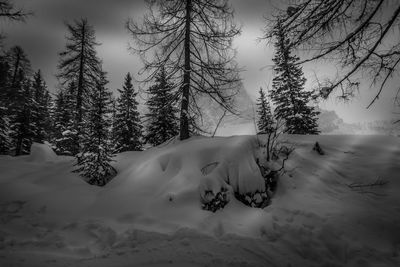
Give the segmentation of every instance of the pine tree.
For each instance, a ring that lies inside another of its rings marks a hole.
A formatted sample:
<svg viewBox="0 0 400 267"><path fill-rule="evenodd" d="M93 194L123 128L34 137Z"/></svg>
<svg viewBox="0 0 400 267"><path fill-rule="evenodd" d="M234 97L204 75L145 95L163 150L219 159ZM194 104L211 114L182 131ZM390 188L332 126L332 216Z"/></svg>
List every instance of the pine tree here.
<svg viewBox="0 0 400 267"><path fill-rule="evenodd" d="M273 130L273 126L274 122L273 117L270 106L266 98L264 91L263 91L261 87L259 91L260 96L257 100L257 104L256 102L257 108L258 120L257 125L259 132L264 133L269 133Z"/></svg>
<svg viewBox="0 0 400 267"><path fill-rule="evenodd" d="M79 151L77 139L77 132L75 120L75 95L76 87L74 82L71 82L68 87L64 89L59 91L56 97L53 114L54 141L55 147L57 154L66 155L76 155Z"/></svg>
<svg viewBox="0 0 400 267"><path fill-rule="evenodd" d="M117 100L116 107L115 123L114 127L115 145L115 152L120 153L118 152L141 150L142 148L142 128L140 120L140 115L138 111L138 103L136 99L137 93L134 89L132 82L132 78L130 74L131 73L127 73L122 90L118 89L120 95Z"/></svg>
<svg viewBox="0 0 400 267"><path fill-rule="evenodd" d="M6 108L0 102L0 155L8 154L10 147L11 149L10 129L9 121Z"/></svg>
<svg viewBox="0 0 400 267"><path fill-rule="evenodd" d="M35 125L32 119L32 111L34 108L33 98L32 94L31 83L28 79L24 79L21 71L19 77L22 83L13 89L17 89L17 93L18 105L19 109L14 109L14 111L10 117L10 125L11 135L13 142L13 147L15 151L15 155L17 156L25 154L29 154L32 142L35 135Z"/></svg>
<svg viewBox="0 0 400 267"><path fill-rule="evenodd" d="M146 131L145 140L154 146L156 146L179 134L179 120L177 116L178 109L176 108L174 95L172 91L174 89L172 84L168 80L163 69L155 78L155 85L151 86L148 91L150 97L146 103L148 107L149 112L146 116L148 122Z"/></svg>
<svg viewBox="0 0 400 267"><path fill-rule="evenodd" d="M46 140L49 141L49 137L51 129L50 114L49 106L51 105L51 98L49 93L46 87L46 85L41 74L40 69L34 74L32 87L33 91L33 100L34 100L32 113L32 121L35 126L35 135L32 141L42 143Z"/></svg>
<svg viewBox="0 0 400 267"><path fill-rule="evenodd" d="M302 69L297 63L299 58L291 53L289 40L285 36L280 25L275 32L276 40L275 46L276 52L273 60L275 64L274 68L275 74L270 95L276 107L274 112L277 119L284 119L286 124L286 131L290 134L318 134L317 116L319 112L313 107L308 105L312 97L312 92L304 91L305 80Z"/></svg>
<svg viewBox="0 0 400 267"><path fill-rule="evenodd" d="M97 83L96 90L91 93L89 102L90 106L88 112L87 120L85 123L86 132L83 136L82 141L82 151L76 155L78 168L74 171L80 173L80 175L86 179L88 183L100 186L104 186L116 173L116 171L110 164L113 156L112 151L112 147L109 138L109 130L111 126L111 120L110 116L111 108L111 92L104 86L108 83L105 77L105 73L103 73Z"/></svg>
<svg viewBox="0 0 400 267"><path fill-rule="evenodd" d="M80 143L79 138L84 134L83 123L86 112L88 108L86 99L88 99L92 91L97 90L96 85L101 68L101 63L96 51L95 47L99 45L96 41L94 28L90 25L86 19L82 19L78 21L75 21L74 25L70 24L66 24L69 34L67 37L67 43L64 51L60 53L60 61L58 67L59 72L58 75L62 86L67 86L71 81L75 81L76 91L74 98L75 105L74 110L76 130L77 130L76 147L79 147Z"/></svg>
<svg viewBox="0 0 400 267"><path fill-rule="evenodd" d="M7 99L7 88L9 85L9 66L5 56L0 54L0 154L8 154L9 150L11 147L11 140L9 134L10 130L9 119L7 109L8 104Z"/></svg>

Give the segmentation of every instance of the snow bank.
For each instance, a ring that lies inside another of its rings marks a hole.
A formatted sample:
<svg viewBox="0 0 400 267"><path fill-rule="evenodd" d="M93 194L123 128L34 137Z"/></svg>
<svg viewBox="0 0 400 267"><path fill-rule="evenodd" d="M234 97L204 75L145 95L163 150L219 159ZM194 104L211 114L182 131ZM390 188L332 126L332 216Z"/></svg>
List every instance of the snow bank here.
<svg viewBox="0 0 400 267"><path fill-rule="evenodd" d="M28 161L35 162L42 162L55 161L57 160L57 156L55 152L53 150L48 143L44 144L36 143L31 144L31 149L30 154L27 158Z"/></svg>
<svg viewBox="0 0 400 267"><path fill-rule="evenodd" d="M400 138L369 136L282 136L285 140L297 147L286 164L286 174L279 179L277 191L270 206L263 209L249 208L232 197L225 208L214 213L202 210L200 201L206 191L218 192L223 186L230 191L251 192L264 187L254 159L258 155L255 137L242 136L225 138L208 138L198 137L141 152L126 152L118 155L114 166L119 174L103 188L88 185L72 172L74 159L63 156L52 162L52 157L43 157L47 149L43 147L42 156L27 156L33 159L0 157L0 266L166 266L395 266L400 266L400 178ZM379 178L389 182L384 186L368 187L361 190L352 190L348 185L352 183L370 183ZM311 149L317 140L326 154L320 155Z"/></svg>

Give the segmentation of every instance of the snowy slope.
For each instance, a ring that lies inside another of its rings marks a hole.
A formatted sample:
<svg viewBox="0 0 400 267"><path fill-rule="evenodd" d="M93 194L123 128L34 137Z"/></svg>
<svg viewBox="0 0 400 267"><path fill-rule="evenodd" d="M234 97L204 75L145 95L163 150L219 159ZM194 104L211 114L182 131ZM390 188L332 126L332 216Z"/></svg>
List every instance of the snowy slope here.
<svg viewBox="0 0 400 267"><path fill-rule="evenodd" d="M234 170L238 173L237 182L245 192L261 186L254 160L257 148L254 136L208 138L198 137L182 142L176 142L142 152L127 152L118 155L114 164L119 173L105 188L89 186L73 173L73 159L69 157L57 157L45 146L36 145L32 155L15 158L0 155L0 266L400 266L400 139L393 137L363 136L284 136L285 140L296 145L296 149L287 163L286 172L279 181L278 190L270 206L262 210L247 207L233 198L224 209L213 213L201 209L199 189L203 186L220 186L223 182L224 171ZM378 177L389 183L385 185L352 190L348 184L374 182ZM207 176L202 175L201 168L212 162L221 163ZM322 157L311 150L316 140L327 153Z"/></svg>

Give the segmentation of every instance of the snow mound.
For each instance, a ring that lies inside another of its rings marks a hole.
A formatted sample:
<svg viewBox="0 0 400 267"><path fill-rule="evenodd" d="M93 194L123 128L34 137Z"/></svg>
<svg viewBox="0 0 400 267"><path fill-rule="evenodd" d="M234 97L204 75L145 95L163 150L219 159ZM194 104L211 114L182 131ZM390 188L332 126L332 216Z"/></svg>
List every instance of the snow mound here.
<svg viewBox="0 0 400 267"><path fill-rule="evenodd" d="M125 152L117 155L114 165L119 174L103 188L86 184L73 170L74 158L65 156L59 157L50 164L53 156L49 149L37 144L32 151L33 164L24 157L1 157L0 165L0 266L220 266L400 266L400 163L400 139L395 137L369 136L294 136L282 136L283 140L296 148L285 164L285 173L278 181L278 187L271 204L263 209L249 208L233 196L235 191L252 194L263 189L264 183L254 159L260 156L255 136L220 137L212 138L196 137L140 152ZM213 213L202 209L201 200L218 195L229 200L224 208ZM388 183L381 185L353 189L348 185L373 183L378 178ZM316 141L326 153L322 156L312 150Z"/></svg>
<svg viewBox="0 0 400 267"><path fill-rule="evenodd" d="M56 161L58 157L49 144L45 143L46 144L34 143L31 146L30 154L27 158L28 161L35 162L45 162Z"/></svg>

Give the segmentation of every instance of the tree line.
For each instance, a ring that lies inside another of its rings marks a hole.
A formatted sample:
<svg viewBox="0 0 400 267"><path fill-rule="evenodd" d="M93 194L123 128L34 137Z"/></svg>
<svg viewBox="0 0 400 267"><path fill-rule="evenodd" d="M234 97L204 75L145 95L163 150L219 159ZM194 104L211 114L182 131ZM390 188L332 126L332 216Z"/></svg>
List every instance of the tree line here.
<svg viewBox="0 0 400 267"><path fill-rule="evenodd" d="M103 70L102 61L97 54L97 43L94 29L85 18L66 24L67 29L66 44L59 56L57 71L60 88L52 97L39 70L33 71L28 57L20 46L0 50L0 154L24 155L28 153L32 142L50 142L58 154L76 156L76 170L92 184L103 185L116 174L116 170L110 165L115 153L134 150L142 150L146 143L156 146L177 135L182 141L200 129L198 124L202 111L197 102L200 97L207 97L231 113L236 113L234 102L240 80L240 69L235 60L235 53L231 43L241 30L234 22L234 12L228 0L186 0L181 1L148 1L148 11L141 21L128 20L126 27L136 43L130 48L139 55L143 62L143 73L147 74L142 82L148 85L147 114L140 114L138 110L137 91L133 86L131 73L127 73L118 97L114 97L108 86L107 73ZM376 73L374 81L384 73L381 90L396 69L399 55L397 45L392 46L389 51L377 50L389 28L398 23L399 11L397 7L388 23L372 21L376 14L382 11L383 1L331 1L313 0L300 2L285 9L271 20L265 33L265 38L274 42L275 47L273 83L268 95L260 89L260 97L257 102L258 130L265 133L272 131L279 120L284 122L285 132L292 134L318 134L317 115L313 102L337 88L347 91L358 84L350 79L354 73L366 66ZM337 53L343 56L343 65L355 67L336 83L322 85L318 94L305 90L305 80L300 59L294 53L301 44L313 49L316 44L319 48L320 54L309 60L314 60ZM10 0L0 0L0 19L25 20L30 14L14 7ZM355 33L337 44L328 36L337 34L333 27L339 25L347 29L353 27ZM367 54L352 53L355 47L363 47ZM373 65L373 58L382 59L384 64ZM369 38L363 43L364 33L369 33ZM381 26L380 31L374 30L374 25Z"/></svg>

